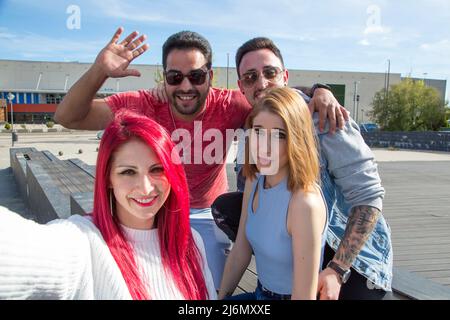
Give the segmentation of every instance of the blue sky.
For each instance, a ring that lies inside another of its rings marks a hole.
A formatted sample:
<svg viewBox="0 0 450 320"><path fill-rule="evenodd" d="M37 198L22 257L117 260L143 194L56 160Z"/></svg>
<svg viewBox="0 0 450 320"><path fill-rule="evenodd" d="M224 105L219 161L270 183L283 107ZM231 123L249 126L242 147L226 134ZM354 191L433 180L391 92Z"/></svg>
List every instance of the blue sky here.
<svg viewBox="0 0 450 320"><path fill-rule="evenodd" d="M117 0L87 1L50 1L0 0L0 59L92 62L98 52L107 43L118 26L123 26L126 33L137 30L148 35L150 50L137 59L135 63L150 64L161 63L161 47L168 36L181 30L191 30L199 32L210 41L214 51L213 64L217 66L227 66L227 52L230 57L230 66L234 66L234 56L237 48L245 41L256 36L267 36L273 39L282 51L287 68L295 69L384 72L387 68L387 60L391 59L391 71L422 78L450 79L450 0L314 0L218 0L214 1L174 0L121 1ZM80 28L67 28L67 20L74 22L72 11L66 12L73 4L80 10ZM450 94L450 83L447 89L447 100Z"/></svg>

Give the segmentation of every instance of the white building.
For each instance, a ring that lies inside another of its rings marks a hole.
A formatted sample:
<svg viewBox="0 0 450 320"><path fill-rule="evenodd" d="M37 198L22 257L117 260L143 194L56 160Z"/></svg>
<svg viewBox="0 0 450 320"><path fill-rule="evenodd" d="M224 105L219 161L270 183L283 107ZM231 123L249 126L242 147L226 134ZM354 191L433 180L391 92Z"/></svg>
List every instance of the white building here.
<svg viewBox="0 0 450 320"><path fill-rule="evenodd" d="M50 62L28 61L0 60L0 107L6 103L5 99L8 93L12 92L15 96L13 101L14 107L14 116L17 121L40 122L47 118L51 118L56 106L70 87L89 69L91 63L65 62ZM387 75L383 73L347 72L333 71L289 70L289 86L311 86L315 83L324 83L330 85L339 102L349 110L353 118L360 122L369 121L367 114L372 108L371 103L376 92L386 87ZM141 72L141 77L131 77L116 79L108 79L99 91L99 96L109 95L118 92L152 88L162 79L162 65L140 65L136 64L132 66ZM230 88L237 88L237 76L235 68L229 68L219 67L214 69L215 74L213 85L217 87ZM446 80L426 79L426 84L437 88L445 98ZM389 85L398 84L402 79L400 74L393 73L389 74ZM6 110L4 107L0 113L0 121L6 121ZM8 114L10 112L8 103Z"/></svg>

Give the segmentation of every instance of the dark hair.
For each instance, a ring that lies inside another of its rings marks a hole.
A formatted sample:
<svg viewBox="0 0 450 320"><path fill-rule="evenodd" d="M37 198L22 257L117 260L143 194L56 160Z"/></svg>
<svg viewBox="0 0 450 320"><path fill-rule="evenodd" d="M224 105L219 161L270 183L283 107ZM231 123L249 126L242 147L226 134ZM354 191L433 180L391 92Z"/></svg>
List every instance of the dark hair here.
<svg viewBox="0 0 450 320"><path fill-rule="evenodd" d="M281 61L283 67L284 69L284 62L280 51L271 39L263 37L257 37L249 40L239 47L236 54L236 69L239 78L240 76L239 71L239 67L241 62L244 55L250 52L262 49L268 49L274 53Z"/></svg>
<svg viewBox="0 0 450 320"><path fill-rule="evenodd" d="M189 31L182 31L177 33L170 36L166 41L163 46L163 67L166 71L167 63L167 58L169 53L174 49L198 49L204 56L207 62L206 67L207 65L208 71L212 65L212 52L210 44L207 39L195 32Z"/></svg>

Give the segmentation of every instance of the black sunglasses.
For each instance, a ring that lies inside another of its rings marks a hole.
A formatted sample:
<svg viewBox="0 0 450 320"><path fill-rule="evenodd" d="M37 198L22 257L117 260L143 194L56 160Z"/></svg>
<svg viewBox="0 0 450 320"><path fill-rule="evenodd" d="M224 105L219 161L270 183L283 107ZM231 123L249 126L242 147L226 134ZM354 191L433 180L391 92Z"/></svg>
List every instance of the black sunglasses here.
<svg viewBox="0 0 450 320"><path fill-rule="evenodd" d="M168 84L173 86L181 84L185 77L189 80L192 85L203 85L205 82L208 71L206 71L202 69L195 69L197 70L193 70L186 74L184 74L180 71L175 70L171 70L164 72L165 78Z"/></svg>
<svg viewBox="0 0 450 320"><path fill-rule="evenodd" d="M264 78L271 82L276 81L278 81L280 76L284 70L281 69L277 67L267 66L269 67L264 67L262 71L262 74ZM255 70L253 70L243 74L240 78L240 79L242 83L245 87L252 87L257 81L259 79L260 73Z"/></svg>

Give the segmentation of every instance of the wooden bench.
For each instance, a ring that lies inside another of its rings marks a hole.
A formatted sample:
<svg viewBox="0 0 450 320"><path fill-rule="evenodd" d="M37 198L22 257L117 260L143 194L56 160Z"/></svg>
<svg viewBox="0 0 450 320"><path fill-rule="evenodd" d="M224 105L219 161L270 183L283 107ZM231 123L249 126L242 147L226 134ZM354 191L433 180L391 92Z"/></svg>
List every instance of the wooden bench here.
<svg viewBox="0 0 450 320"><path fill-rule="evenodd" d="M45 223L57 218L66 218L71 215L70 200L71 194L78 193L93 193L94 180L93 169L83 163L78 159L61 160L48 151L38 151L34 149L19 149L21 150L10 149L11 159L11 163L21 194L39 223Z"/></svg>

